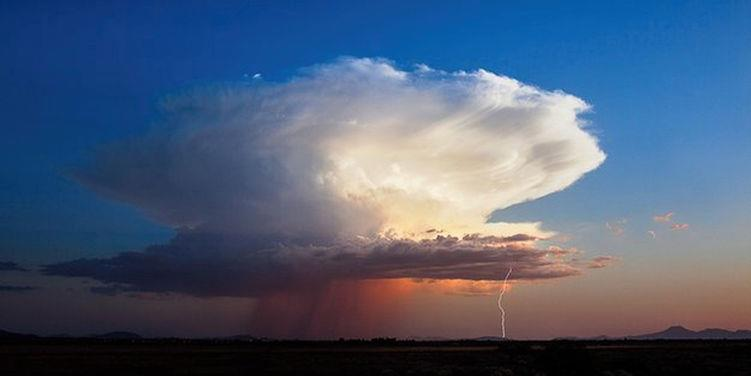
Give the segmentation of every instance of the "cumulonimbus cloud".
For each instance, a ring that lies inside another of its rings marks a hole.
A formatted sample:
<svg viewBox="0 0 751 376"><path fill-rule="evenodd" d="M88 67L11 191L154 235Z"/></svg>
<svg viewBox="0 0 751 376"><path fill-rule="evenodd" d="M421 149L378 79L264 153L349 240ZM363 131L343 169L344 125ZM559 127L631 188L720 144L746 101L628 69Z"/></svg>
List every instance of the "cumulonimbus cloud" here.
<svg viewBox="0 0 751 376"><path fill-rule="evenodd" d="M311 278L431 278L498 279L497 271L514 261L515 278L546 278L577 274L576 269L559 258L553 263L531 243L541 234L532 227L526 243L496 241L512 233L513 225L486 222L490 212L564 189L603 162L605 156L579 116L590 107L581 99L559 91L547 91L484 70L449 73L421 67L413 71L400 70L387 60L343 58L334 62L305 69L295 78L279 84L258 82L197 91L165 100L164 123L147 135L101 147L88 164L71 173L76 180L105 196L134 205L156 220L178 229L178 236L169 244L98 260L81 260L47 266L46 273L92 277L106 282L127 284L136 289L207 294L249 295L277 285L268 270L278 270L280 275ZM208 282L227 289L203 289Z"/></svg>

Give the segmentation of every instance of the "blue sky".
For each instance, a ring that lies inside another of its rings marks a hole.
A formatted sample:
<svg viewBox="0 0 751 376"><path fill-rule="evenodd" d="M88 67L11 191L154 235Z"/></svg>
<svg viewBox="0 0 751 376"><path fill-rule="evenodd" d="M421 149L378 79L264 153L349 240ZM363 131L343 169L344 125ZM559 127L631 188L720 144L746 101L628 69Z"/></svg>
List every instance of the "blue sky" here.
<svg viewBox="0 0 751 376"><path fill-rule="evenodd" d="M600 3L427 3L366 5L347 2L325 6L294 2L289 4L178 2L103 2L93 5L49 2L6 2L1 16L2 39L0 68L4 136L1 141L0 252L6 258L40 261L130 249L170 236L168 231L147 221L133 209L102 200L64 177L65 171L83 159L97 144L145 131L158 117L158 101L166 95L213 82L244 80L244 74L262 73L265 80L285 80L301 67L326 62L343 55L388 58L405 67L421 62L445 70L485 68L547 89L560 89L586 99L595 109L587 116L609 157L604 166L566 191L495 215L499 219L544 219L555 226L676 210L695 222L711 226L728 220L745 221L751 178L745 167L751 161L749 111L751 101L749 5L742 2L637 3L606 6Z"/></svg>
<svg viewBox="0 0 751 376"><path fill-rule="evenodd" d="M0 110L3 135L0 139L0 259L38 265L77 258L113 255L171 239L173 231L146 218L137 209L102 198L68 178L66 173L86 159L100 144L142 134L160 119L159 102L169 95L217 83L242 81L259 72L269 82L286 81L302 67L329 62L342 56L387 58L407 70L420 63L446 71L486 69L549 90L563 90L586 100L594 110L585 116L608 157L603 165L562 192L492 214L493 221L543 221L546 228L574 235L576 247L607 250L621 258L666 264L682 250L702 261L704 249L727 249L719 258L728 264L740 257L748 262L746 229L751 225L751 81L751 3L741 1L637 2L438 2L273 2L58 2L19 1L0 3ZM653 256L657 246L646 243L645 232L654 227L651 216L672 211L692 228L691 236L662 246L670 249ZM604 222L628 219L626 240L609 237Z"/></svg>

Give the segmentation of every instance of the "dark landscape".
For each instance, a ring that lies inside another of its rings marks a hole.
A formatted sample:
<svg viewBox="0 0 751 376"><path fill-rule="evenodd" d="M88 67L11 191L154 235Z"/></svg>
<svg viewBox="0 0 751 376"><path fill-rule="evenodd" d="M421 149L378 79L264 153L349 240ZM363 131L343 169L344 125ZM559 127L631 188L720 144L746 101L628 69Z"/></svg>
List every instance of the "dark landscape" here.
<svg viewBox="0 0 751 376"><path fill-rule="evenodd" d="M0 374L78 375L87 374L132 375L157 373L171 375L214 374L295 375L618 375L749 375L751 371L751 339L610 339L604 340L498 341L491 338L464 340L436 340L426 341L379 338L366 340L310 341L280 341L241 336L214 339L142 338L134 333L116 332L86 337L46 337L3 332L0 336ZM674 327L660 333L669 335L682 330Z"/></svg>

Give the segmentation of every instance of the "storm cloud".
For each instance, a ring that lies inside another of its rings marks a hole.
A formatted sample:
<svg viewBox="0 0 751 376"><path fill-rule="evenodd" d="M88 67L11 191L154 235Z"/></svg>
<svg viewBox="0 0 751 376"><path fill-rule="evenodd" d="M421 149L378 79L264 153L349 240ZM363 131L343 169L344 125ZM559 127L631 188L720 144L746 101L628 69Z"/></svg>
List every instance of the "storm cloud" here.
<svg viewBox="0 0 751 376"><path fill-rule="evenodd" d="M23 292L32 291L38 289L38 287L32 286L26 286L6 285L0 285L0 292Z"/></svg>
<svg viewBox="0 0 751 376"><path fill-rule="evenodd" d="M28 270L18 265L17 263L13 262L4 261L0 261L0 271L28 271Z"/></svg>
<svg viewBox="0 0 751 376"><path fill-rule="evenodd" d="M513 265L515 279L540 279L570 276L581 272L565 257L553 257L535 245L545 234L534 224L486 223L491 212L562 190L604 162L605 155L579 115L590 109L585 101L560 91L546 91L485 70L444 72L421 66L412 71L401 70L388 60L346 58L301 70L297 77L282 83L253 82L195 91L165 99L163 121L151 133L100 147L87 164L71 172L74 179L106 197L134 205L150 217L178 231L172 242L103 259L84 259L45 266L46 274L93 278L111 285L101 291L125 290L163 292L171 291L203 296L254 296L295 285L342 279L410 278L488 280L499 279L498 271Z"/></svg>

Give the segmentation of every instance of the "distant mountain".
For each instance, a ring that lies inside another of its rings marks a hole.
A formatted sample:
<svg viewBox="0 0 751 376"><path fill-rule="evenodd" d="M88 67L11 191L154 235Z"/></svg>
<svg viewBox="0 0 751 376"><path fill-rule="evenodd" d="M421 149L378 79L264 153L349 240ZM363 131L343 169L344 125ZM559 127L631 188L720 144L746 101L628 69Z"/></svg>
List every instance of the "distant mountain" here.
<svg viewBox="0 0 751 376"><path fill-rule="evenodd" d="M254 336L250 335L245 334L247 335L235 335L227 337L224 337L218 338L223 340L238 341L247 341L252 342L257 341L260 339Z"/></svg>
<svg viewBox="0 0 751 376"><path fill-rule="evenodd" d="M742 330L732 331L716 328L711 328L698 331L694 331L681 326L673 326L665 330L658 332L626 337L629 339L643 340L654 339L673 339L677 340L694 339L751 339L751 330Z"/></svg>
<svg viewBox="0 0 751 376"><path fill-rule="evenodd" d="M34 335L17 333L0 330L0 340L12 340L27 339L31 339L38 338L38 337Z"/></svg>
<svg viewBox="0 0 751 376"><path fill-rule="evenodd" d="M31 339L48 338L53 339L76 338L110 339L117 340L127 340L142 339L142 337L136 333L121 331L117 331L100 334L94 334L80 337L67 334L57 334L45 336L39 336L31 334L24 334L0 330L0 340L16 340Z"/></svg>
<svg viewBox="0 0 751 376"><path fill-rule="evenodd" d="M421 342L431 342L442 341L446 341L450 340L449 338L437 336L410 336L412 337L407 337L406 340Z"/></svg>
<svg viewBox="0 0 751 376"><path fill-rule="evenodd" d="M117 331L101 334L90 335L89 338L102 339L110 339L123 340L121 339L130 340L140 339L144 338L135 333L122 331Z"/></svg>
<svg viewBox="0 0 751 376"><path fill-rule="evenodd" d="M608 336L604 335L599 335L601 336L598 336L590 338L592 340L600 341L611 340L612 338Z"/></svg>
<svg viewBox="0 0 751 376"><path fill-rule="evenodd" d="M74 338L76 337L67 333L55 333L57 334L53 334L46 336L46 338L61 339Z"/></svg>
<svg viewBox="0 0 751 376"><path fill-rule="evenodd" d="M698 331L694 331L681 326L677 325L658 332L621 337L615 337L601 336L585 338L577 337L560 337L552 340L620 340L624 339L637 340L751 340L751 330L729 330L718 328L709 328ZM73 339L78 338L113 340L138 340L144 338L138 334L125 331L116 331L79 337L66 334L59 334L40 337L36 335L11 332L0 330L0 341L7 341L41 339L47 338L52 339L56 338L60 339L67 338ZM257 337L246 334L215 338L219 340L244 341L253 342L274 340L263 337ZM507 341L512 339L496 336L484 336L475 338L453 339L461 341L485 341L490 342ZM453 341L444 337L430 336L428 337L409 337L405 340L430 342Z"/></svg>
<svg viewBox="0 0 751 376"><path fill-rule="evenodd" d="M466 340L475 341L508 341L512 339L508 338L505 338L497 336L481 336L483 337L469 338Z"/></svg>

